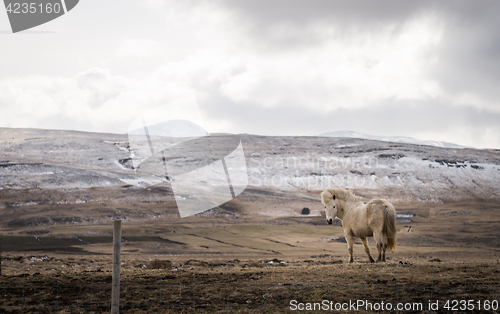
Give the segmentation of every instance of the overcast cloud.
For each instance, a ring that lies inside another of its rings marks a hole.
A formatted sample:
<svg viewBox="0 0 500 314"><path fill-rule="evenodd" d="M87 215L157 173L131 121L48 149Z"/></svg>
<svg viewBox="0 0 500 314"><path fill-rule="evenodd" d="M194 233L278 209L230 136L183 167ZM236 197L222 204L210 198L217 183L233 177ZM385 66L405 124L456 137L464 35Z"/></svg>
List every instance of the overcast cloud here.
<svg viewBox="0 0 500 314"><path fill-rule="evenodd" d="M500 21L496 16L500 9L499 1L459 1L447 2L425 1L295 1L287 0L163 1L159 0L109 1L85 0L66 15L28 33L10 34L6 11L0 12L0 40L2 44L0 63L0 127L26 127L126 133L129 124L143 112L181 97L197 93L200 100L200 109L209 132L250 133L268 135L315 135L331 131L350 130L376 135L409 136L425 140L439 140L477 147L500 148L500 32Z"/></svg>

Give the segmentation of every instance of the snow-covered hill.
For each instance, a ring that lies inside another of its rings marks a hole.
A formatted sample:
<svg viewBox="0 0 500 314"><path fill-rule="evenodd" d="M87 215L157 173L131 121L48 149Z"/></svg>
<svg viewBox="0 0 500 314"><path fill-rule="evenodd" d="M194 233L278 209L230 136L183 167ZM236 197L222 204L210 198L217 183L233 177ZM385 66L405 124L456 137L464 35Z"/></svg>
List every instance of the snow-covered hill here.
<svg viewBox="0 0 500 314"><path fill-rule="evenodd" d="M394 201L411 202L415 201L436 202L447 200L486 199L500 200L500 150L461 149L364 139L344 137L273 137L249 135L240 135L248 170L248 188L255 191L282 191L291 196L296 192L311 191L315 193L329 187L340 187L349 188L366 197L384 197ZM140 186L150 186L132 167L131 156L134 151L129 144L127 135L24 129L0 129L0 190L47 189L61 190L121 187L130 184ZM192 156L181 156L176 162L191 170L198 160Z"/></svg>
<svg viewBox="0 0 500 314"><path fill-rule="evenodd" d="M363 133L351 131L338 131L332 132L324 133L318 136L332 137L347 138L354 138L374 140L380 141L400 143L406 143L411 144L432 146L448 148L467 148L467 147L451 143L439 141L427 140L418 140L410 137L396 136L375 136Z"/></svg>
<svg viewBox="0 0 500 314"><path fill-rule="evenodd" d="M423 201L438 202L446 200L481 199L500 199L500 150L459 149L369 140L356 138L310 137L251 137L245 147L250 155L249 164L250 185L271 187L286 190L303 190L318 191L330 187L341 187L356 190L359 194L369 197L385 197L395 201Z"/></svg>

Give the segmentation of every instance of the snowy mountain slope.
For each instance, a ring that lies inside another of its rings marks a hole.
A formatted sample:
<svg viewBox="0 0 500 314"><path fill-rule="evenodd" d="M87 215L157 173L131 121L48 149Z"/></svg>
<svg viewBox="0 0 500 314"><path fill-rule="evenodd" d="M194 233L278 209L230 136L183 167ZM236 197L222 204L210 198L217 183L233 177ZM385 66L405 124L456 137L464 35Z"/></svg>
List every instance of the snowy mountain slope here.
<svg viewBox="0 0 500 314"><path fill-rule="evenodd" d="M337 137L366 139L373 140L389 142L402 143L421 145L433 146L447 148L467 148L467 147L451 143L438 141L426 140L418 140L410 137L396 136L375 136L353 131L338 131L332 132L324 133L318 136L333 137Z"/></svg>
<svg viewBox="0 0 500 314"><path fill-rule="evenodd" d="M353 189L369 197L386 197L394 201L425 201L438 202L443 200L478 199L500 199L500 150L455 149L399 143L375 141L355 138L297 137L249 139L250 144L245 147L250 151L249 166L250 184L259 185L287 190L302 190L318 191L330 187L341 187Z"/></svg>
<svg viewBox="0 0 500 314"><path fill-rule="evenodd" d="M249 135L240 135L248 170L248 185L250 189L266 191L312 191L316 193L327 187L340 187L349 188L366 197L384 197L394 201L411 201L439 202L445 200L488 199L500 199L500 150L459 149L341 137L272 137ZM143 186L149 185L132 169L131 154L126 135L44 130L0 129L0 189L81 189L120 187L129 184ZM179 158L178 163L190 170L197 161L192 155Z"/></svg>

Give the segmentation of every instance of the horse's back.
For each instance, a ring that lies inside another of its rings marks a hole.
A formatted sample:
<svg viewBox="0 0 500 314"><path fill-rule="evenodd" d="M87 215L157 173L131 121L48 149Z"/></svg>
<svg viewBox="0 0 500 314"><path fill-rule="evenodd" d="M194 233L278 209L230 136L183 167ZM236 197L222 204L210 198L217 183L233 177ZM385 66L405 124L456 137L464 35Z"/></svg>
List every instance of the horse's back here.
<svg viewBox="0 0 500 314"><path fill-rule="evenodd" d="M384 199L373 199L366 204L366 209L368 224L373 228L381 228L383 224L386 212L390 214L395 216L395 209L393 205L388 201Z"/></svg>
<svg viewBox="0 0 500 314"><path fill-rule="evenodd" d="M385 210L386 207L390 212L394 211L395 213L395 209L393 205L388 200L382 199L373 199L366 204L367 210L368 211L374 211Z"/></svg>

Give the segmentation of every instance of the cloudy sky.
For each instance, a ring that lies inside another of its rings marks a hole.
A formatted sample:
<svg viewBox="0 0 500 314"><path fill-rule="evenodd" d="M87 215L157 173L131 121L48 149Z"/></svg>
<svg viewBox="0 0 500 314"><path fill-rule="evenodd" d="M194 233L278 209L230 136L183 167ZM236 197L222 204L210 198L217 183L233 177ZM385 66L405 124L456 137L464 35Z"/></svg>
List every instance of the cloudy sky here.
<svg viewBox="0 0 500 314"><path fill-rule="evenodd" d="M383 136L408 136L425 140L438 140L477 147L500 148L500 18L500 1L422 1L244 0L177 1L171 0L82 0L75 8L60 18L23 33L12 34L6 12L0 9L0 127L25 127L126 133L131 122L146 111L180 98L196 94L207 131L272 135L316 135L327 132L349 130Z"/></svg>

